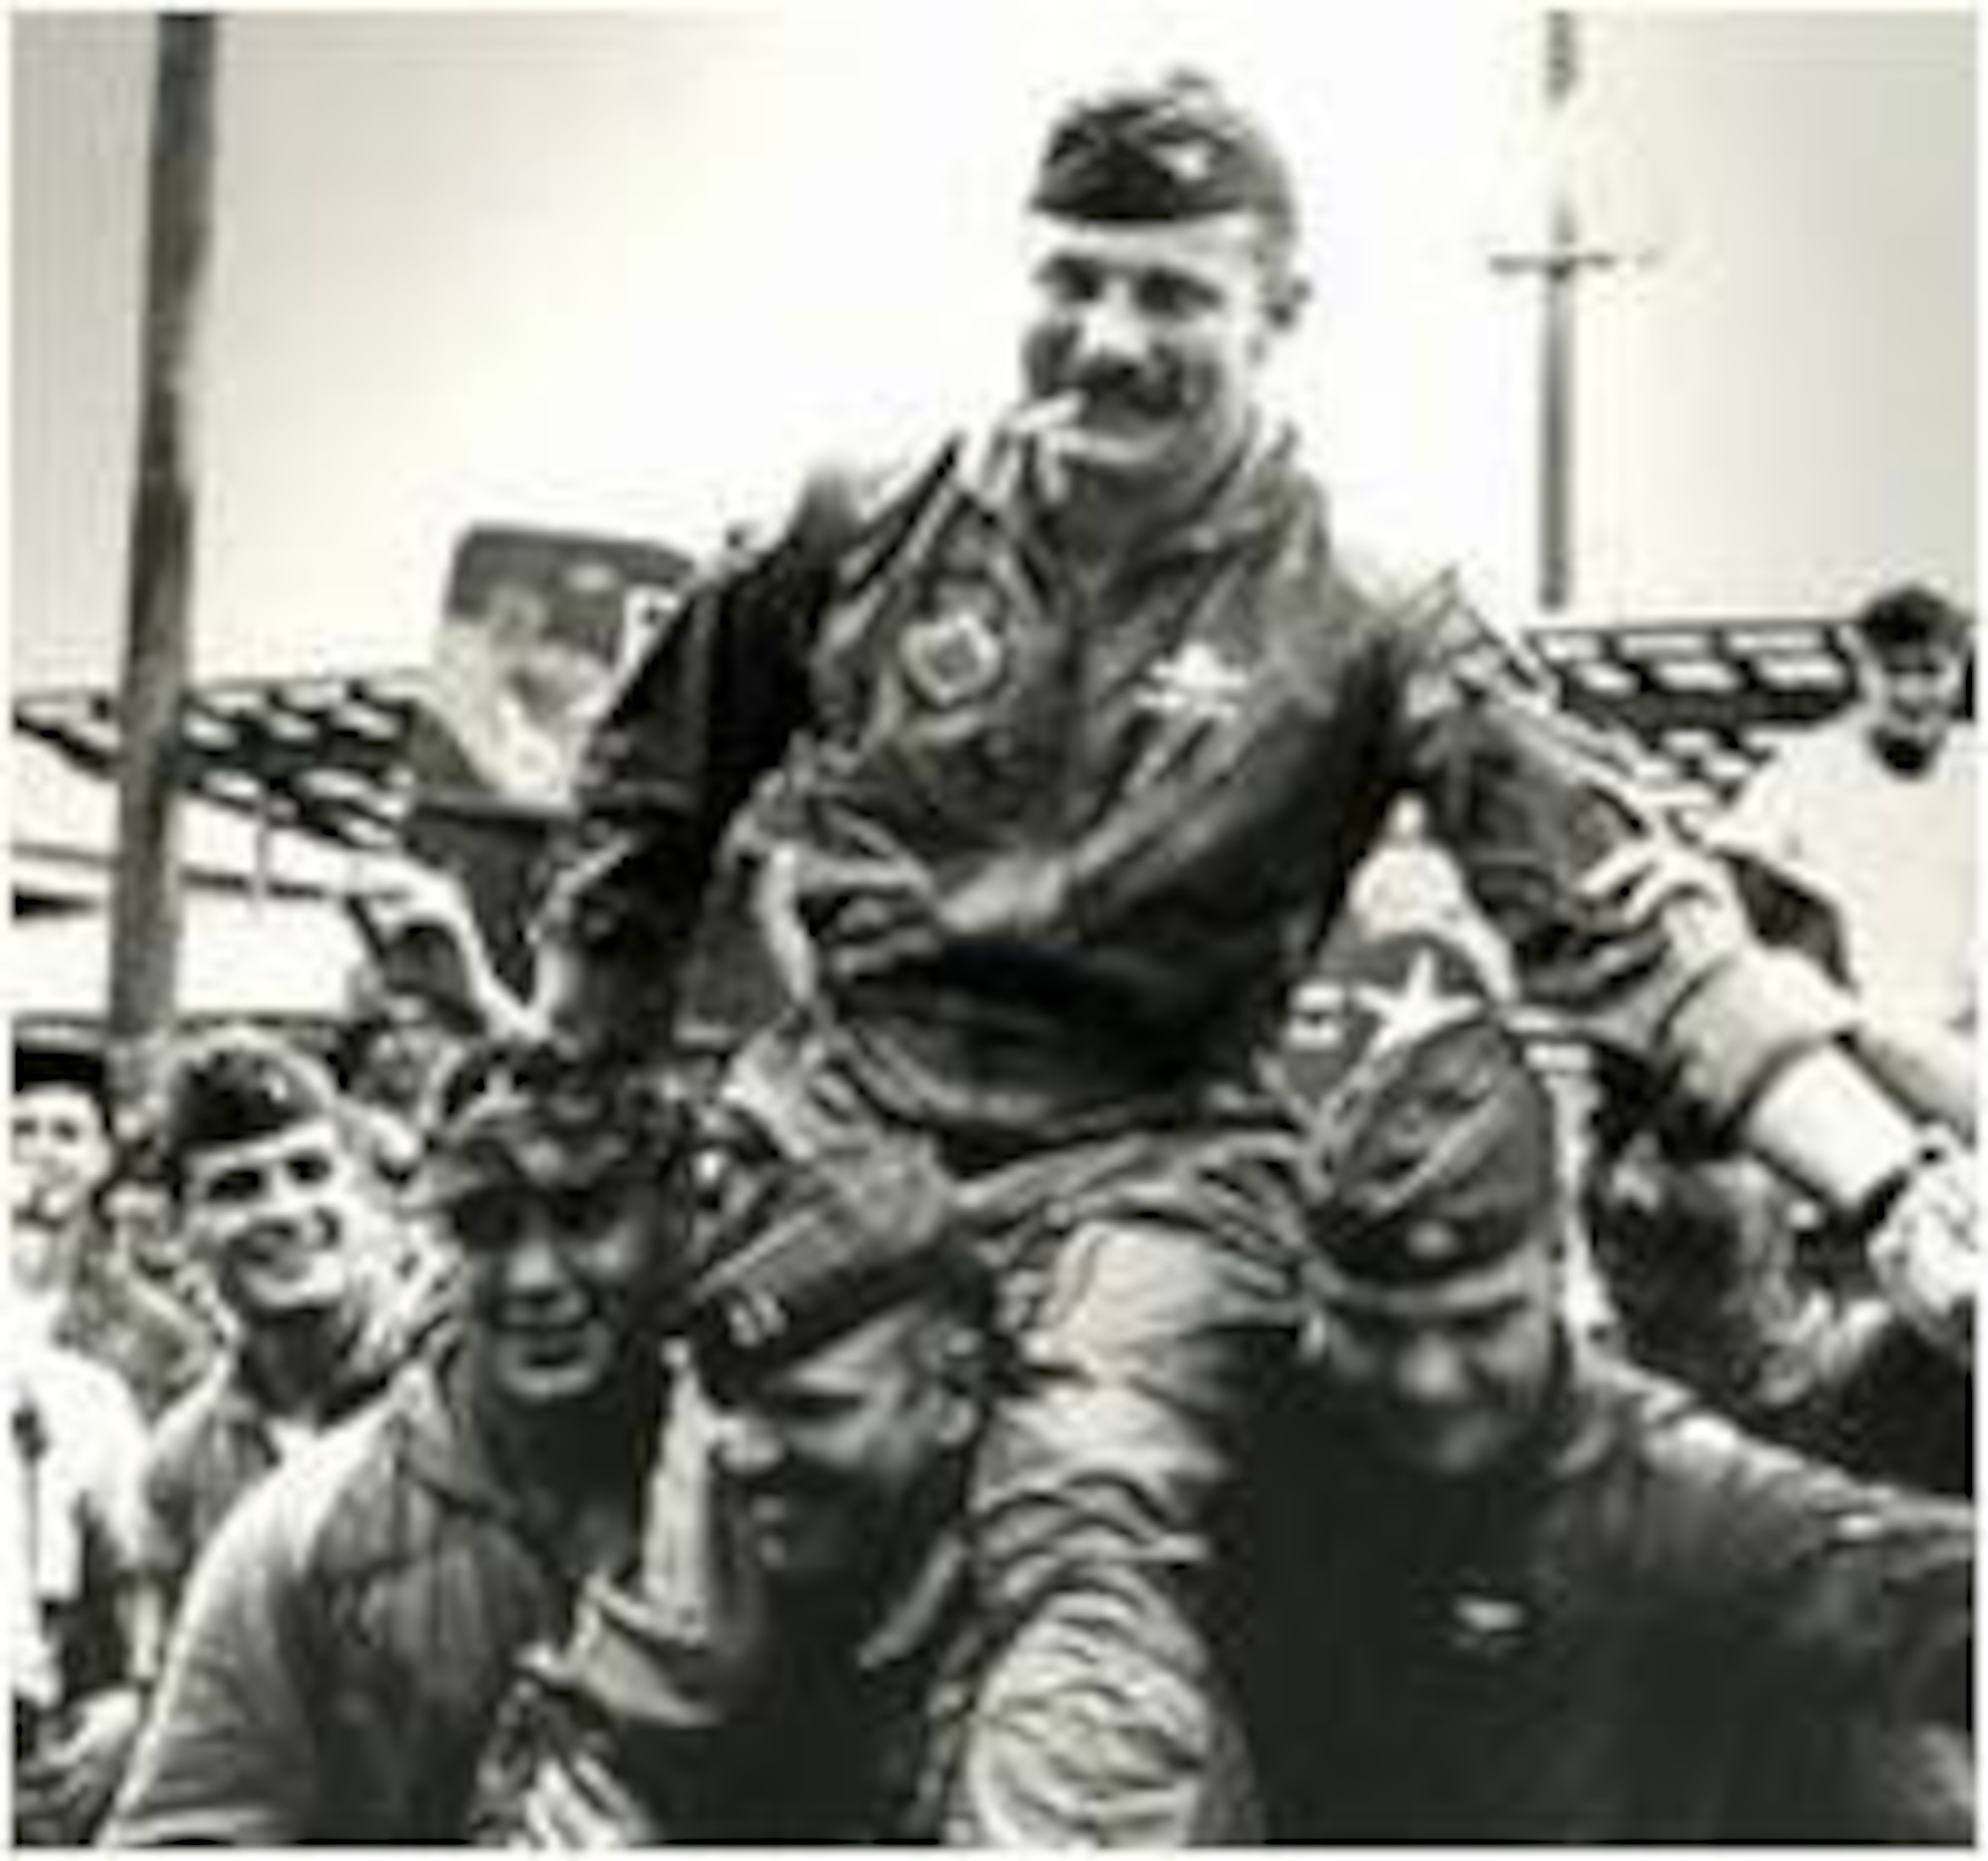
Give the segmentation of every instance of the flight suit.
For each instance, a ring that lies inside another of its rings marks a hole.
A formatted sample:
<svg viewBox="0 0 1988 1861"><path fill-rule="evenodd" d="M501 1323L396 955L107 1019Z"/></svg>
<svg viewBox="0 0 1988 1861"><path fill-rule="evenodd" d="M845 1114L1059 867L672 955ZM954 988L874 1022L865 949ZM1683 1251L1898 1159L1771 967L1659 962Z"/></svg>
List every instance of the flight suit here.
<svg viewBox="0 0 1988 1861"><path fill-rule="evenodd" d="M1288 996L1397 796L1417 790L1480 902L1512 943L1528 988L1641 1057L1664 1084L1736 1119L1782 1068L1839 1030L1838 1006L1804 970L1750 946L1696 945L1671 923L1627 932L1594 917L1573 886L1598 855L1652 827L1613 754L1552 710L1447 577L1391 577L1342 544L1289 436L1265 434L1199 511L1099 581L1069 562L1031 495L1026 440L961 440L881 491L824 480L783 535L712 574L631 671L581 761L580 815L539 917L540 953L563 969L555 1011L583 1037L653 1055L676 1008L677 971L730 820L779 763L774 820L812 966L807 996L743 1044L722 1094L746 1130L729 1194L770 1211L786 1182L819 1172L898 1186L867 1200L880 1225L934 1205L1002 1268L1023 1381L992 1427L974 1502L984 1595L1005 1650L998 1699L968 1759L999 1773L999 1800L1037 1806L1004 1840L1108 1839L1112 1795L1178 1798L1183 1832L1196 1826L1190 1785L1207 1750L1206 1528L1293 1315L1301 1198L1293 1115L1266 1060ZM1074 1649L1095 1684L1077 1709L1067 1687Z"/></svg>

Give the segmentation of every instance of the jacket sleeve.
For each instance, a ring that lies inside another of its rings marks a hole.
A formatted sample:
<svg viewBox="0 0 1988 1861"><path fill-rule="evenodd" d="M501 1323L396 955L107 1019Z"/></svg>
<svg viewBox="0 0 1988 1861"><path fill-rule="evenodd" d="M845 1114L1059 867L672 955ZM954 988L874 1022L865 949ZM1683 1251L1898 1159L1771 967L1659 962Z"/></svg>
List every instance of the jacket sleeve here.
<svg viewBox="0 0 1988 1861"><path fill-rule="evenodd" d="M1670 1417L1655 1420L1645 1448L1658 1474L1647 1486L1643 1543L1670 1593L1687 1599L1737 1664L1781 1677L1779 1696L1837 1702L1887 1718L1972 1727L1974 1529L1971 1509L1961 1503L1870 1483L1748 1436L1682 1397Z"/></svg>
<svg viewBox="0 0 1988 1861"><path fill-rule="evenodd" d="M809 709L807 661L811 632L829 596L835 565L833 533L841 512L834 486L811 489L786 531L765 546L736 550L699 581L621 683L580 755L574 819L556 847L533 930L539 1002L565 1033L586 1044L652 1053L669 1027L678 982L722 837L756 777L776 761Z"/></svg>
<svg viewBox="0 0 1988 1861"><path fill-rule="evenodd" d="M1696 1108L1728 1127L1737 1125L1782 1070L1849 1028L1851 1005L1802 959L1726 930L1712 931L1690 907L1672 906L1659 921L1625 930L1583 901L1577 883L1598 859L1626 841L1673 832L1642 793L1624 748L1556 707L1543 674L1469 606L1452 578L1443 575L1400 595L1378 594L1397 609L1397 731L1407 783L1424 795L1436 833L1456 857L1473 895L1510 943L1528 996L1576 1018L1592 1037L1639 1060Z"/></svg>
<svg viewBox="0 0 1988 1861"><path fill-rule="evenodd" d="M195 1845L284 1847L310 1840L318 1831L320 1727L315 1713L299 1570L280 1495L264 1487L236 1509L197 1565L156 1695L102 1841L112 1848Z"/></svg>

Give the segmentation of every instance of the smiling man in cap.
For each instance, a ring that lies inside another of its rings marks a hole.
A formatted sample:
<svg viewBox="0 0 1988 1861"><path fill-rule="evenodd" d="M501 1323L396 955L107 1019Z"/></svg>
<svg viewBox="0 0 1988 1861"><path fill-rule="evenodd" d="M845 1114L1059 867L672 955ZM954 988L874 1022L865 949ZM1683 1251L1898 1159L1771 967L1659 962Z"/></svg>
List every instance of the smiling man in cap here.
<svg viewBox="0 0 1988 1861"><path fill-rule="evenodd" d="M589 1586L569 1642L532 1664L489 1755L472 1831L481 1843L558 1849L674 1844L938 1842L987 1847L1031 1822L1035 1806L1007 1794L1038 1776L979 1763L978 1727L1004 1708L972 1552L966 1500L975 1448L1002 1388L1006 1358L986 1268L918 1214L903 1186L813 1180L773 1223L721 1221L700 1238L681 1313L685 1366L648 1495L645 1551L630 1576ZM1246 1841L1255 1831L1247 1769L1232 1719L1212 1716L1223 1792L1192 1782L1198 1825L1168 1799L1103 1805L1112 1841L1143 1846L1187 1832L1207 1841ZM1111 1687L1073 1648L1061 1678L1079 1711L1110 1703Z"/></svg>
<svg viewBox="0 0 1988 1861"><path fill-rule="evenodd" d="M1274 1416L1240 1597L1246 1649L1238 1660L1272 1835L1305 1842L1966 1841L1971 1825L1972 1516L1966 1508L1864 1483L1742 1434L1686 1394L1572 1336L1560 1296L1568 1233L1556 1174L1552 1100L1511 1034L1480 1012L1355 1074L1317 1142L1310 1333L1303 1372ZM1835 1753L1828 1768L1799 1769L1800 1751Z"/></svg>
<svg viewBox="0 0 1988 1861"><path fill-rule="evenodd" d="M1807 971L1762 952L1723 915L1712 936L1687 866L1651 864L1658 833L1615 757L1541 705L1520 661L1476 618L1450 576L1385 570L1341 532L1265 390L1305 302L1293 182L1264 127L1207 78L1182 74L1077 97L1052 124L1028 202L1021 405L891 481L822 477L783 533L715 567L628 674L580 761L578 822L537 924L536 1008L571 1037L651 1065L669 1049L680 974L719 847L742 802L776 767L780 864L808 994L734 1056L724 1099L763 1139L733 1168L771 1220L792 1177L883 1153L933 1173L956 1245L987 1251L1018 1341L1018 1384L995 1409L969 1503L980 1586L1000 1649L1003 1709L978 1727L976 1758L1027 1810L1001 1840L1087 1843L1125 1827L1183 1842L1200 1826L1212 1739L1203 1613L1215 1517L1292 1317L1302 1203L1293 1122L1263 1064L1291 989L1397 797L1413 789L1517 955L1526 990L1572 1012L1837 1204L1881 1212L1928 1198L1912 1126L1838 1044L1844 1005Z"/></svg>
<svg viewBox="0 0 1988 1861"><path fill-rule="evenodd" d="M406 1351L408 1326L382 1270L389 1211L384 1186L370 1172L356 1123L327 1071L299 1049L264 1031L239 1025L194 1037L175 1055L167 1080L157 1138L161 1180L192 1259L211 1281L232 1325L233 1337L203 1377L160 1416L146 1452L145 1558L164 1612L170 1618L198 1555L236 1503L298 1446L379 1395Z"/></svg>
<svg viewBox="0 0 1988 1861"><path fill-rule="evenodd" d="M673 1093L617 1078L534 1043L488 1043L470 1050L440 1088L423 1185L457 1269L454 1310L376 1404L300 1451L234 1511L197 1567L149 1724L108 1832L111 1845L450 1843L461 1840L477 1763L522 1650L565 1631L580 1585L593 1571L620 1571L634 1553L644 1478L666 1391L658 1339L681 1259L688 1200L688 1119Z"/></svg>

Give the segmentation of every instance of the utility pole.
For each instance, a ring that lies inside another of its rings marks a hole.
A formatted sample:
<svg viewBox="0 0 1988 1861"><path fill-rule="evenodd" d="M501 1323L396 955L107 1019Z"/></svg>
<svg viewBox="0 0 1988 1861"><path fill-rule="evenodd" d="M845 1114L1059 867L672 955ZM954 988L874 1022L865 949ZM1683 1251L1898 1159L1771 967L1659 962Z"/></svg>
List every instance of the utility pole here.
<svg viewBox="0 0 1988 1861"><path fill-rule="evenodd" d="M1577 296L1588 274L1636 263L1636 254L1587 242L1575 193L1576 177L1557 165L1549 176L1544 245L1493 253L1490 262L1496 273L1535 277L1540 285L1539 469L1540 478L1537 589L1541 608L1549 613L1571 607L1576 594L1576 541ZM1556 8L1543 18L1542 101L1548 142L1562 139L1581 82L1583 49L1578 16Z"/></svg>
<svg viewBox="0 0 1988 1861"><path fill-rule="evenodd" d="M178 778L192 602L195 530L194 460L200 320L210 239L219 23L212 14L173 13L157 19L145 229L137 473L129 531L124 651L119 694L121 756L111 904L108 1039L114 1101L120 1111L144 1101L155 1085L162 1045L175 1019L182 925Z"/></svg>

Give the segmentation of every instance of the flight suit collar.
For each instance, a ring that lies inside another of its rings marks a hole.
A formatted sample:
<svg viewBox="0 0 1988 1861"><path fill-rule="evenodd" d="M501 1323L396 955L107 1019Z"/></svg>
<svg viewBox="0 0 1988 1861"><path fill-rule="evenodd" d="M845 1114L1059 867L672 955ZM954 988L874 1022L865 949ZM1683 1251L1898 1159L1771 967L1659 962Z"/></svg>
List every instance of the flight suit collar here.
<svg viewBox="0 0 1988 1861"><path fill-rule="evenodd" d="M1152 547L1148 561L1201 557L1221 552L1284 523L1306 493L1306 481L1298 463L1298 436L1288 425L1264 423L1236 469L1224 476L1188 520L1170 527ZM998 426L968 438L959 449L956 482L962 495L1009 534L1045 545L1043 518L1031 488L1033 442Z"/></svg>

